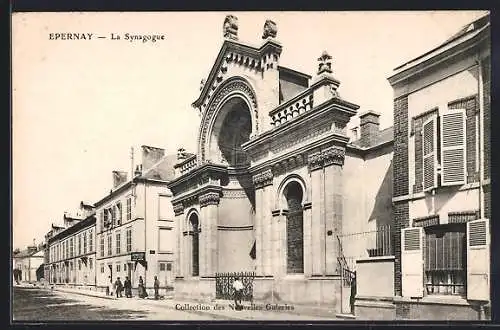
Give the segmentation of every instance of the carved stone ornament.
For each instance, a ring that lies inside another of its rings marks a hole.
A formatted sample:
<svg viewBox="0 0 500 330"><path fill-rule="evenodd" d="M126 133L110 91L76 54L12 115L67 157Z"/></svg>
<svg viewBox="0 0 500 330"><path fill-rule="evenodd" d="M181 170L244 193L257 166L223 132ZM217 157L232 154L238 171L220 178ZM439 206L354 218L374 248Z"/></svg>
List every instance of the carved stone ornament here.
<svg viewBox="0 0 500 330"><path fill-rule="evenodd" d="M180 215L184 213L184 208L182 204L183 203L175 203L177 204L173 204L173 208L175 216L176 216Z"/></svg>
<svg viewBox="0 0 500 330"><path fill-rule="evenodd" d="M253 182L255 186L256 189L261 188L268 185L271 185L273 181L273 174L271 169L267 169L253 176Z"/></svg>
<svg viewBox="0 0 500 330"><path fill-rule="evenodd" d="M318 67L318 71L317 73L318 75L325 72L328 73L332 73L332 67L331 69L332 63L331 61L332 57L325 51L324 50L322 54L318 59L318 63L319 61Z"/></svg>
<svg viewBox="0 0 500 330"><path fill-rule="evenodd" d="M238 40L238 35L237 37L238 29L238 20L236 16L232 15L227 15L225 18L223 26L223 34L224 38L226 38L234 40Z"/></svg>
<svg viewBox="0 0 500 330"><path fill-rule="evenodd" d="M345 150L342 148L331 146L321 151L315 152L308 155L308 166L311 171L319 169L325 166L328 166L333 164L342 166L344 164L345 154Z"/></svg>
<svg viewBox="0 0 500 330"><path fill-rule="evenodd" d="M209 192L200 196L199 195L199 199L200 207L204 207L210 205L218 205L220 201L220 194L217 192Z"/></svg>
<svg viewBox="0 0 500 330"><path fill-rule="evenodd" d="M331 164L342 165L344 164L345 154L345 150L341 148L335 147L332 146L322 151L324 166L331 165Z"/></svg>
<svg viewBox="0 0 500 330"><path fill-rule="evenodd" d="M310 171L322 168L323 164L323 160L321 152L315 152L308 155L308 164Z"/></svg>
<svg viewBox="0 0 500 330"><path fill-rule="evenodd" d="M271 20L266 20L265 24L264 25L262 39L272 38L276 38L277 32L277 26L275 22Z"/></svg>

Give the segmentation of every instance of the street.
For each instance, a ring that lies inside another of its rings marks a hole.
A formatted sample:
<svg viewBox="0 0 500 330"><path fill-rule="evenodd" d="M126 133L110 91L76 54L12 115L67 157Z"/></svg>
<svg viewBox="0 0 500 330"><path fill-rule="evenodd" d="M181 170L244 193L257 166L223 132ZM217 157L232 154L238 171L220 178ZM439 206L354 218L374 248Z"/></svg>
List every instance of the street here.
<svg viewBox="0 0 500 330"><path fill-rule="evenodd" d="M212 317L209 315L200 315L193 312L188 312L171 309L166 305L160 305L156 302L145 301L137 298L113 300L56 291L52 291L41 289L14 287L13 298L13 321L37 321L78 320L218 320L217 316Z"/></svg>
<svg viewBox="0 0 500 330"><path fill-rule="evenodd" d="M117 299L101 296L96 296L68 291L37 288L13 287L13 321L54 321L63 320L67 321L86 320L169 320L180 321L207 320L216 320L220 321L227 320L307 320L311 321L318 320L329 321L336 320L335 314L330 311L323 312L322 315L311 315L300 308L290 312L290 305L288 309L272 304L252 305L247 304L244 311L236 311L231 308L231 301L203 303L175 301L170 299L161 300L133 298L121 298Z"/></svg>

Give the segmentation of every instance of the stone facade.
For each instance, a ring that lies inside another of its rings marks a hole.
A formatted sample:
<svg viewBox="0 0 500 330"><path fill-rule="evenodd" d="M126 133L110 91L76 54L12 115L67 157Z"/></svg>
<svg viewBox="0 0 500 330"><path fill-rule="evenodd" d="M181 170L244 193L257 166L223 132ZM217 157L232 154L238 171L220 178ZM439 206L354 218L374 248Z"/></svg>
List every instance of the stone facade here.
<svg viewBox="0 0 500 330"><path fill-rule="evenodd" d="M179 158L176 168L176 178L167 185L174 195L172 201L178 231L177 244L176 295L207 299L214 299L217 272L255 272L253 299L298 304L324 304L334 306L340 313L343 299L348 301L350 295L342 293L339 260L346 251L339 242L341 235L381 222L390 223L392 188L391 184L392 130L378 131L378 113L370 112L369 124L361 128L363 141L350 141L345 127L360 107L343 99L338 94L340 83L334 76L330 54L324 52L318 59L318 71L314 77L280 66L279 62L282 46L277 40L277 27L271 20L264 24L264 39L261 47L254 47L236 39L234 32L224 32L226 38L198 99L192 104L201 114L197 155ZM225 21L237 24L237 19L230 17Z"/></svg>

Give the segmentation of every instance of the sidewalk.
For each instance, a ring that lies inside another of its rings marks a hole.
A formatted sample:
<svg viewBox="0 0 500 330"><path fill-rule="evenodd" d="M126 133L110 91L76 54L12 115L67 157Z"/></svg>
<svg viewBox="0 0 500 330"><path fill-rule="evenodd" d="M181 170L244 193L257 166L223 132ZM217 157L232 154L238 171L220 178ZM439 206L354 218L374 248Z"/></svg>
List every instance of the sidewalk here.
<svg viewBox="0 0 500 330"><path fill-rule="evenodd" d="M143 299L137 297L129 298L117 298L114 296L107 296L102 292L69 288L59 288L55 287L53 291L57 291L94 297L114 300L131 299L167 309L183 311L200 315L231 320L310 320L325 321L340 320L344 318L337 317L335 311L330 308L318 306L309 306L284 304L275 304L257 303L251 304L248 302L243 302L244 310L240 311L235 311L231 307L235 303L225 300L217 300L210 302L203 302L192 300L175 300L171 298L156 300L151 297Z"/></svg>

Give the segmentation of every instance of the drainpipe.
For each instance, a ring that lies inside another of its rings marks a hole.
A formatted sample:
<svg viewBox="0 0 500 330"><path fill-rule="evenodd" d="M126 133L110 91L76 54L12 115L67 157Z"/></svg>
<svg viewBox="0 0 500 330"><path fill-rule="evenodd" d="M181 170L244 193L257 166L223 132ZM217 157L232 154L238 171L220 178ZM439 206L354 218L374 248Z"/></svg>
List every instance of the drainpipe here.
<svg viewBox="0 0 500 330"><path fill-rule="evenodd" d="M483 83L482 62L479 54L477 59L478 69L478 86L479 108L478 122L479 134L479 144L478 148L479 162L478 171L479 169L479 196L480 218L483 219L485 218L484 200L484 190L483 186L484 178L484 155L483 151L484 141L484 127L483 123L484 107L484 94ZM479 320L486 320L485 309L484 307L487 302L480 302L479 307Z"/></svg>
<svg viewBox="0 0 500 330"><path fill-rule="evenodd" d="M483 117L484 107L484 96L483 83L482 66L482 62L479 57L476 61L478 65L478 86L479 108L478 122L479 134L479 144L478 148L479 162L478 171L479 169L479 199L480 217L482 220L485 216L484 207L484 191L483 187L484 177L484 173L483 169L484 165L484 157L483 153L484 137Z"/></svg>
<svg viewBox="0 0 500 330"><path fill-rule="evenodd" d="M145 256L144 283L144 288L147 292L147 279L146 281L147 275L147 220L146 222L147 214L147 200L146 196L147 188L147 182L145 179L144 184L144 250Z"/></svg>

